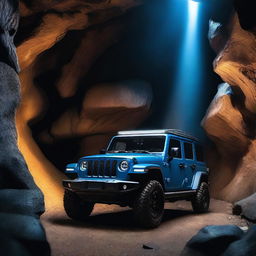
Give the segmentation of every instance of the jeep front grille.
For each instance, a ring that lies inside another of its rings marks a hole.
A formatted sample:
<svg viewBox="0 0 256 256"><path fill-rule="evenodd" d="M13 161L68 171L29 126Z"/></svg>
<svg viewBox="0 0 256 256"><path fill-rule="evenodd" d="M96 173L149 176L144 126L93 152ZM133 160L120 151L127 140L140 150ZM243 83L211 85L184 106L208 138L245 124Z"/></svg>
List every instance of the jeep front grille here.
<svg viewBox="0 0 256 256"><path fill-rule="evenodd" d="M88 160L88 176L99 177L116 177L116 174L117 160L112 160L114 161L108 160Z"/></svg>

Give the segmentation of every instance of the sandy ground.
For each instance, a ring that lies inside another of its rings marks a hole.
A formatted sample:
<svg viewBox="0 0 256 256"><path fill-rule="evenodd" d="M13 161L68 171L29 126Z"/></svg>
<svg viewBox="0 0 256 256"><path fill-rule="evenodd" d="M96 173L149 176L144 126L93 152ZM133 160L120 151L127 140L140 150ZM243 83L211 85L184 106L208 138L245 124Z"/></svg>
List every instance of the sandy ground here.
<svg viewBox="0 0 256 256"><path fill-rule="evenodd" d="M144 230L137 227L132 218L132 211L128 208L121 208L117 206L100 205L96 205L92 215L86 223L76 222L68 218L65 214L64 210L52 210L45 213L42 217L42 222L46 230L47 236L51 246L53 256L123 256L130 255L135 256L162 255L175 256L180 254L186 243L198 230L207 225L218 225L235 224L245 228L246 224L240 217L231 215L232 204L222 201L212 200L209 213L197 215L192 212L190 203L186 202L166 203L164 219L160 227L153 230ZM154 249L143 249L144 244L151 246Z"/></svg>

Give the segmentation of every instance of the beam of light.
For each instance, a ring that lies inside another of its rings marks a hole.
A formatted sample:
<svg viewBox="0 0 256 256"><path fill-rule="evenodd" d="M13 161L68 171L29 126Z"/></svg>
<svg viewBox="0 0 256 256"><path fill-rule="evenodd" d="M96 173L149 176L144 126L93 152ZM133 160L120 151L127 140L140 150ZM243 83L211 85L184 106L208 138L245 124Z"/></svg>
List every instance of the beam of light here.
<svg viewBox="0 0 256 256"><path fill-rule="evenodd" d="M199 4L200 3L189 0L188 3L188 32L193 32L194 29L195 31L197 24L198 17L199 11Z"/></svg>
<svg viewBox="0 0 256 256"><path fill-rule="evenodd" d="M200 102L202 99L200 94L202 79L202 55L199 20L200 3L188 0L187 9L187 22L183 44L181 44L181 52L178 59L177 67L177 71L174 79L174 83L171 87L169 108L165 126L189 131L193 133L196 133L200 126Z"/></svg>

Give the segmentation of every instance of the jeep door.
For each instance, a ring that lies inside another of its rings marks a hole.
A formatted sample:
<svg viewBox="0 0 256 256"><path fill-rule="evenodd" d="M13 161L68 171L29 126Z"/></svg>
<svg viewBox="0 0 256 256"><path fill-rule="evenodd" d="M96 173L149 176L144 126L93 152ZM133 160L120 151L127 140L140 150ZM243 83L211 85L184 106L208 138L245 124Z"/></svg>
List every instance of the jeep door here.
<svg viewBox="0 0 256 256"><path fill-rule="evenodd" d="M184 178L184 172L183 163L184 165L182 150L182 145L181 141L177 138L175 138L171 137L169 141L168 154L168 160L169 158L168 165L168 171L169 177L165 179L167 184L166 185L168 191L181 190L181 185ZM178 149L176 156L172 154L172 149Z"/></svg>
<svg viewBox="0 0 256 256"><path fill-rule="evenodd" d="M194 145L193 143L186 141L183 142L184 157L184 161L185 165L184 166L184 178L182 182L182 187L186 189L190 189L192 183L193 177L196 171L196 163L195 156L194 151L195 153Z"/></svg>

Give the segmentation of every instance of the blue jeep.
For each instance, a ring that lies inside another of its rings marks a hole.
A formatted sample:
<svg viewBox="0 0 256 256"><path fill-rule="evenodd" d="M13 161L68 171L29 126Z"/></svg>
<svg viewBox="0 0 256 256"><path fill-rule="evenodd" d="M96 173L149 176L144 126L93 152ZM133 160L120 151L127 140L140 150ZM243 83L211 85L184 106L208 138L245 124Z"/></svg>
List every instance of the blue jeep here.
<svg viewBox="0 0 256 256"><path fill-rule="evenodd" d="M203 158L203 151L197 139L181 131L169 129L170 130L128 131L119 132L118 135L113 137L107 148L102 154L84 157L79 159L78 163L68 164L66 168L66 175L75 175L76 179L64 180L63 185L65 189L64 200L64 207L67 215L73 219L80 220L85 220L91 213L95 203L118 204L122 206L129 206L133 208L134 215L139 224L149 228L157 227L161 222L164 211L164 201L190 200L192 203L193 210L198 213L206 212L209 207L208 169Z"/></svg>

